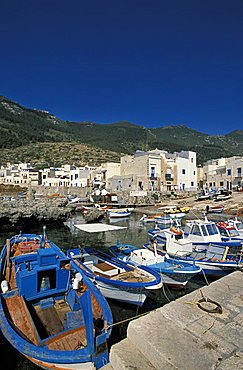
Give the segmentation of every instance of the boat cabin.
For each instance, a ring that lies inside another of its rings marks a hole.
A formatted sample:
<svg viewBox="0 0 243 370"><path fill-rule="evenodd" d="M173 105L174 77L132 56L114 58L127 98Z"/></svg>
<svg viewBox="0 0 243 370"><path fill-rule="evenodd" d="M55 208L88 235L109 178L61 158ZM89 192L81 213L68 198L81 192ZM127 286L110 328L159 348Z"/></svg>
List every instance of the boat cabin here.
<svg viewBox="0 0 243 370"><path fill-rule="evenodd" d="M159 262L164 262L164 258L162 256L158 255L156 249L152 250L150 250L142 248L143 249L138 249L131 252L130 259L130 261L140 265L150 265L155 264Z"/></svg>
<svg viewBox="0 0 243 370"><path fill-rule="evenodd" d="M20 295L25 297L26 300L31 300L39 298L42 296L47 296L50 290L50 295L57 294L63 294L66 290L67 285L70 279L70 271L65 267L69 266L69 260L60 254L60 256L54 248L39 248L35 253L23 254L13 258L16 280L16 284L18 287Z"/></svg>
<svg viewBox="0 0 243 370"><path fill-rule="evenodd" d="M184 234L187 239L193 242L200 242L207 243L218 242L222 242L222 239L219 231L215 223L211 222L206 219L204 220L199 220L189 221L186 225L184 230Z"/></svg>

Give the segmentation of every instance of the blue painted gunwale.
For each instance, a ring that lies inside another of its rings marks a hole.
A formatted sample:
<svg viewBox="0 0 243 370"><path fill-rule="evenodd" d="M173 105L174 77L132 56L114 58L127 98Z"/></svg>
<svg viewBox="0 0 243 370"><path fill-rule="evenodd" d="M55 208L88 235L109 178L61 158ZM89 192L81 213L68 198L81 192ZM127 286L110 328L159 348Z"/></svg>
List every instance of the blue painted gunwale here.
<svg viewBox="0 0 243 370"><path fill-rule="evenodd" d="M171 260L174 260L179 262L180 263L184 262L192 264L195 264L201 267L202 271L199 274L207 273L205 274L208 275L218 277L224 276L234 271L239 268L240 269L242 269L243 265L243 259L241 263L241 261L237 261L233 256L231 261L213 261L207 258L201 259L194 258L193 256L189 254L189 255L183 257L170 254L165 250L163 251L159 249L158 248L157 253L162 255L166 255L168 254ZM214 245L219 245L218 243L214 243ZM225 246L225 244L222 245Z"/></svg>
<svg viewBox="0 0 243 370"><path fill-rule="evenodd" d="M77 260L81 263L84 268L84 272L89 279L94 279L115 287L126 287L130 289L139 289L154 286L161 282L161 278L160 274L156 272L145 266L140 265L136 267L145 271L149 273L154 276L155 280L151 282L130 282L119 280L114 280L97 275L94 274L87 266L82 263L80 259ZM119 268L125 269L127 271L131 271L135 265L131 263L131 268L129 264L109 255L104 252L96 250L90 247L85 247L84 249L87 253L92 254L105 261L110 262ZM80 253L80 249L76 248L75 249L71 249L67 251L69 257L71 252L77 255L81 254ZM75 260L71 261L75 264Z"/></svg>
<svg viewBox="0 0 243 370"><path fill-rule="evenodd" d="M163 262L159 262L156 264L151 265L147 266L146 267L151 270L159 273L163 273L168 275L173 275L175 276L179 274L184 274L193 275L200 272L201 270L199 266L189 264L184 261L180 263L177 263L177 261L172 261L170 258L169 260L166 256L166 260ZM117 258L122 259L129 256L132 251L140 250L140 248L133 246L129 244L123 244L121 245L123 249L121 250L119 245L113 245L109 247L109 251L115 256L117 256ZM144 248L145 248L149 249L148 244L144 244ZM180 264L180 269L177 268L178 264Z"/></svg>

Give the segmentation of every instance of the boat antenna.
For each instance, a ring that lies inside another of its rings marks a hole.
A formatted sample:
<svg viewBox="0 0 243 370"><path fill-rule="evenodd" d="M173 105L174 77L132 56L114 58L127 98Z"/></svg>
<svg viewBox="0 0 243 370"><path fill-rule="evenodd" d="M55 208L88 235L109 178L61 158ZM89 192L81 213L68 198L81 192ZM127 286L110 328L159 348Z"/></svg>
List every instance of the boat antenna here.
<svg viewBox="0 0 243 370"><path fill-rule="evenodd" d="M40 247L43 248L45 247L46 237L46 226L43 226L43 230L41 239L40 243Z"/></svg>

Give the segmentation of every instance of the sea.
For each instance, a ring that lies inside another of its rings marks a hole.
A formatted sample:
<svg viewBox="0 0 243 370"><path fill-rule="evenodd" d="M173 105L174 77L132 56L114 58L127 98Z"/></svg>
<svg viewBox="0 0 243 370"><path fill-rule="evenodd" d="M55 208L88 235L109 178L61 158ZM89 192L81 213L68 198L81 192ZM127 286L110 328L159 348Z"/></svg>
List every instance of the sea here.
<svg viewBox="0 0 243 370"><path fill-rule="evenodd" d="M65 251L72 248L78 247L91 246L107 252L109 246L115 244L119 241L122 243L128 243L140 247L148 241L147 231L155 226L151 223L143 224L140 219L142 215L134 212L129 218L109 220L104 219L101 222L123 227L122 229L95 233L89 233L80 230L75 226L86 223L81 212L76 214L62 224L54 225L45 224L47 237ZM147 298L143 306L139 307L110 300L108 300L113 314L113 322L117 324L113 327L111 336L109 340L109 346L113 345L126 337L127 327L130 321L142 314L160 307L182 296L202 287L208 283L203 277L197 277L188 282L187 286L181 291L174 291L164 287L158 290L153 291ZM18 352L7 342L2 334L0 334L0 348L2 368L5 370L36 370L41 368L33 364ZM12 232L0 232L0 246L4 245L7 238L19 233L16 229L16 233ZM41 234L43 229L31 227L20 230L24 233L32 233Z"/></svg>

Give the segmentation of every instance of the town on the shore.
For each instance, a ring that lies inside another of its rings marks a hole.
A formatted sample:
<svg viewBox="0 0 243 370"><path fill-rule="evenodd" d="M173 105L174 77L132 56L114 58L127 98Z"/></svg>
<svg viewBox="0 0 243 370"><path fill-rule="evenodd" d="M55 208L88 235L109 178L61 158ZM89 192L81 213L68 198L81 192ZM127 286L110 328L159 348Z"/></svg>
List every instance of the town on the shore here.
<svg viewBox="0 0 243 370"><path fill-rule="evenodd" d="M70 188L75 189L82 188L91 189L99 191L104 190L113 193L121 191L125 191L129 192L131 197L144 197L149 192L195 192L201 189L220 188L224 188L228 190L242 190L243 184L243 157L239 156L209 160L201 165L197 166L197 157L196 152L190 151L184 151L172 153L162 150L156 149L148 151L138 151L133 155L127 155L121 156L120 163L110 162L104 163L97 167L86 165L82 167L78 167L69 163L57 168L51 167L36 170L31 163L10 163L2 164L0 168L0 184L9 185L18 185L24 187L41 187Z"/></svg>

